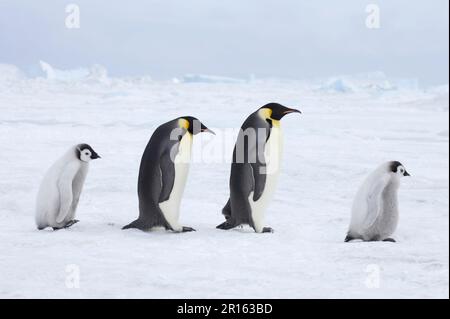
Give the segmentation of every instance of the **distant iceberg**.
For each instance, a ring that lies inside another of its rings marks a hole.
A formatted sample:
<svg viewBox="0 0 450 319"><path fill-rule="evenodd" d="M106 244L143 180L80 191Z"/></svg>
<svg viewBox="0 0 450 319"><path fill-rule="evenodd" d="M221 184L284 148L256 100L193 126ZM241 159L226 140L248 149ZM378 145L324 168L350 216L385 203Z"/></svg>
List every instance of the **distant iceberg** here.
<svg viewBox="0 0 450 319"><path fill-rule="evenodd" d="M48 63L40 60L40 64L42 71L46 74L46 79L54 81L69 82L83 81L92 82L109 83L109 80L106 68L100 65L94 65L89 68L83 68L64 70L57 69L52 66Z"/></svg>
<svg viewBox="0 0 450 319"><path fill-rule="evenodd" d="M7 64L0 64L0 82L4 83L8 82L12 82L21 80L25 78L25 76L19 68L13 65Z"/></svg>
<svg viewBox="0 0 450 319"><path fill-rule="evenodd" d="M89 75L89 70L84 68L75 69L69 70L63 70L57 69L52 66L48 63L41 60L39 63L42 70L45 73L46 79L51 80L68 82L73 81L79 80L85 78Z"/></svg>
<svg viewBox="0 0 450 319"><path fill-rule="evenodd" d="M339 93L348 93L353 92L355 91L353 86L343 78L332 78L319 87L320 92L321 91Z"/></svg>
<svg viewBox="0 0 450 319"><path fill-rule="evenodd" d="M373 72L361 74L347 75L343 75L330 78L323 81L319 85L317 89L320 91L336 93L349 93L364 92L372 94L375 94L401 90L414 91L419 90L418 80L413 78L411 79L389 79L383 72L377 71L379 72Z"/></svg>
<svg viewBox="0 0 450 319"><path fill-rule="evenodd" d="M183 76L182 81L182 82L187 83L239 83L246 83L247 81L240 79L218 76L207 75L195 74L188 74Z"/></svg>

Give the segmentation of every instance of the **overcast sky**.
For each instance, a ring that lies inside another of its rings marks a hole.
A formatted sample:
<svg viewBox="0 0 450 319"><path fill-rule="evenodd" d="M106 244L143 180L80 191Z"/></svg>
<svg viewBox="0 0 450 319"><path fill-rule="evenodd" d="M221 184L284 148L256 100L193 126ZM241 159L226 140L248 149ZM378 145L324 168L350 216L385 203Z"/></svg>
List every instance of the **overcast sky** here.
<svg viewBox="0 0 450 319"><path fill-rule="evenodd" d="M54 0L0 0L0 63L14 64L29 72L36 68L40 59L60 68L75 68L99 63L105 66L111 75L149 75L155 78L168 78L189 73L198 73L242 77L254 74L258 77L279 77L303 79L383 70L390 77L416 77L425 85L448 83L449 54L448 47L449 0L385 0L381 1L343 0L136 0L125 1L81 0L68 1ZM65 27L66 7L70 3L76 3L80 9L80 29L69 29ZM380 9L380 29L366 28L366 4L377 3Z"/></svg>

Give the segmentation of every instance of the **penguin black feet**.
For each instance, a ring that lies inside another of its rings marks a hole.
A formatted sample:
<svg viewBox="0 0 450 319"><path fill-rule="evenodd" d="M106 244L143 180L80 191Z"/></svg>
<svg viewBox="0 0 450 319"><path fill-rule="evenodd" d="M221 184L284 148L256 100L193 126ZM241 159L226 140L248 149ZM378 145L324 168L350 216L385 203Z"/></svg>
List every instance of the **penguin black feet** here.
<svg viewBox="0 0 450 319"><path fill-rule="evenodd" d="M351 237L353 236L347 235L344 241L347 242L351 241L352 240L356 238Z"/></svg>
<svg viewBox="0 0 450 319"><path fill-rule="evenodd" d="M70 221L62 228L68 228L79 222L80 221L75 219Z"/></svg>
<svg viewBox="0 0 450 319"><path fill-rule="evenodd" d="M391 242L395 243L397 241L395 239L391 238L387 238L382 241L384 242Z"/></svg>
<svg viewBox="0 0 450 319"><path fill-rule="evenodd" d="M225 221L225 222L215 227L218 229L225 230L229 230L236 227L237 226L227 221Z"/></svg>
<svg viewBox="0 0 450 319"><path fill-rule="evenodd" d="M70 227L79 222L79 220L74 220L76 219L69 221L65 226L61 227L52 227L53 230L56 231L58 230L70 228Z"/></svg>
<svg viewBox="0 0 450 319"><path fill-rule="evenodd" d="M270 227L264 227L262 231L262 233L274 233L274 230Z"/></svg>
<svg viewBox="0 0 450 319"><path fill-rule="evenodd" d="M127 225L122 227L122 230L131 229L138 229L144 231L146 231L150 229L151 228L150 224L145 222L145 221L138 219Z"/></svg>
<svg viewBox="0 0 450 319"><path fill-rule="evenodd" d="M191 227L183 226L182 228L182 232L191 232L196 231L195 229Z"/></svg>

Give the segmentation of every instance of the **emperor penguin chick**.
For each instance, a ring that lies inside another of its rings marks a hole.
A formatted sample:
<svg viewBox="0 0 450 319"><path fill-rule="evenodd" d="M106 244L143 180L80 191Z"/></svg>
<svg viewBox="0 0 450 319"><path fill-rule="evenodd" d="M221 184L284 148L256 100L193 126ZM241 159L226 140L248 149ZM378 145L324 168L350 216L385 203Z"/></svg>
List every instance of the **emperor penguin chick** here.
<svg viewBox="0 0 450 319"><path fill-rule="evenodd" d="M194 228L181 226L178 221L181 201L187 179L191 155L193 136L202 132L215 133L194 117L184 116L163 124L156 129L149 141L141 159L138 181L139 215L137 219L122 229L136 228L145 231L155 227L163 227L167 230L178 232L194 231Z"/></svg>
<svg viewBox="0 0 450 319"><path fill-rule="evenodd" d="M79 221L74 219L79 200L88 170L90 161L101 157L87 144L79 144L70 148L66 154L53 164L47 172L40 186L37 197L36 206L36 223L39 230L51 227L55 230L63 228L68 228Z"/></svg>
<svg viewBox="0 0 450 319"><path fill-rule="evenodd" d="M271 227L265 227L264 222L265 212L275 191L280 168L283 146L283 139L280 121L285 115L293 113L302 113L298 110L286 107L277 103L269 103L250 115L244 122L239 133L233 154L233 161L231 166L230 187L230 197L222 211L226 221L215 228L228 230L244 224L249 225L258 233L274 232Z"/></svg>
<svg viewBox="0 0 450 319"><path fill-rule="evenodd" d="M364 241L385 241L396 242L390 236L394 233L397 227L399 215L397 195L401 178L410 175L399 161L391 161L383 164L370 174L360 188L353 203L351 221L348 233L345 239L346 242L356 239L361 239Z"/></svg>

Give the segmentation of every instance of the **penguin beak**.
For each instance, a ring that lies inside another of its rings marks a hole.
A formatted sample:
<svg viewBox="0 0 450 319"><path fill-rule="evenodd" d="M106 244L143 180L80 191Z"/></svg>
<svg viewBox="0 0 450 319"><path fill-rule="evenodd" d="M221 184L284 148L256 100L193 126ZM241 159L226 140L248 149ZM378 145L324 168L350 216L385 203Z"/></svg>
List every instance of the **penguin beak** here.
<svg viewBox="0 0 450 319"><path fill-rule="evenodd" d="M302 114L302 112L300 110L296 109L289 109L285 111L284 110L283 115L286 115L292 113L297 113Z"/></svg>
<svg viewBox="0 0 450 319"><path fill-rule="evenodd" d="M412 176L406 171L405 170L404 176L408 177Z"/></svg>
<svg viewBox="0 0 450 319"><path fill-rule="evenodd" d="M101 156L96 153L95 153L91 155L91 159L94 159L92 160L97 159L101 158Z"/></svg>
<svg viewBox="0 0 450 319"><path fill-rule="evenodd" d="M216 135L216 133L212 130L206 127L207 126L203 126L202 125L201 132L207 132L211 134Z"/></svg>

